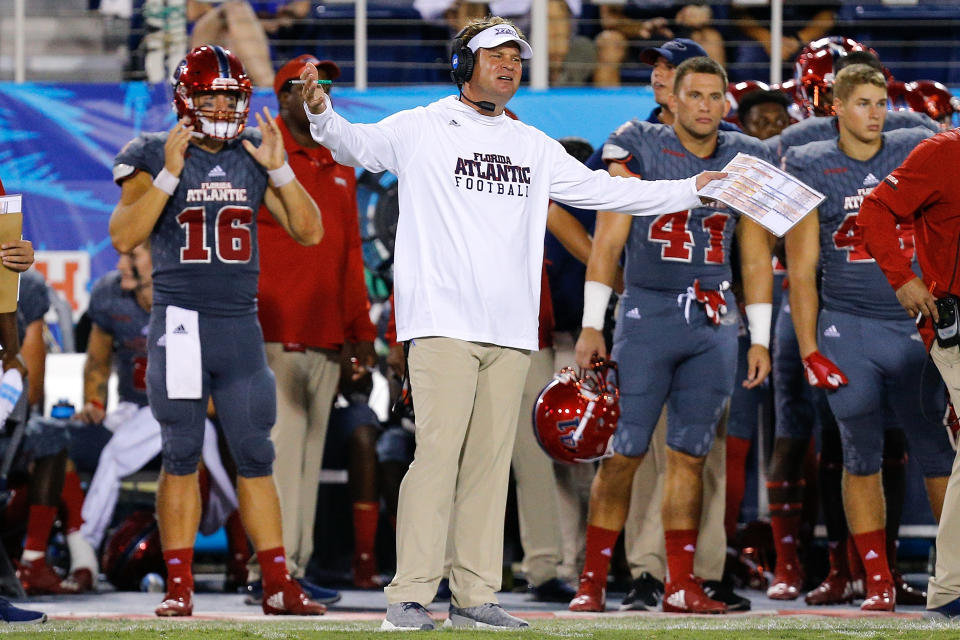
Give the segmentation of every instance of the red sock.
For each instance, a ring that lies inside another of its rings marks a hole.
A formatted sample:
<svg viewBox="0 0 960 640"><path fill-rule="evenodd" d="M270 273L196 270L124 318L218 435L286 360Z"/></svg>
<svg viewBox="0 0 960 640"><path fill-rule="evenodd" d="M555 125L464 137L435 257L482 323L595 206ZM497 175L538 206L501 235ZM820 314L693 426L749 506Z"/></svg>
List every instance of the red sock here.
<svg viewBox="0 0 960 640"><path fill-rule="evenodd" d="M272 593L283 589L283 584L291 579L286 566L285 550L283 546L279 546L271 549L262 550L257 552L257 557L261 570L262 578L262 582L264 593Z"/></svg>
<svg viewBox="0 0 960 640"><path fill-rule="evenodd" d="M665 530L666 556L670 582L683 582L689 579L694 573L694 558L698 533L697 529L685 529L681 530Z"/></svg>
<svg viewBox="0 0 960 640"><path fill-rule="evenodd" d="M167 571L168 593L173 585L184 586L192 591L194 583L193 580L192 567L193 555L194 551L192 547L177 549L163 551L163 556Z"/></svg>
<svg viewBox="0 0 960 640"><path fill-rule="evenodd" d="M854 537L851 533L846 540L846 549L848 566L852 580L860 580L864 579L865 575L864 567L854 541Z"/></svg>
<svg viewBox="0 0 960 640"><path fill-rule="evenodd" d="M727 480L726 491L725 528L729 546L736 536L737 525L741 505L745 491L746 460L749 453L751 440L732 436L726 436L726 476Z"/></svg>
<svg viewBox="0 0 960 640"><path fill-rule="evenodd" d="M61 503L65 511L66 529L66 533L71 533L80 529L83 523L82 514L82 508L84 497L79 478L75 471L69 471L65 473L63 488L61 494Z"/></svg>
<svg viewBox="0 0 960 640"><path fill-rule="evenodd" d="M797 543L796 539L798 534L801 514L800 510L791 510L791 505L779 504L771 504L771 522L776 554L776 574L795 576L799 574L799 561L797 551Z"/></svg>
<svg viewBox="0 0 960 640"><path fill-rule="evenodd" d="M57 512L57 508L53 506L41 505L31 505L29 511L28 525L26 539L24 545L24 551L33 551L45 554L47 545Z"/></svg>
<svg viewBox="0 0 960 640"><path fill-rule="evenodd" d="M586 534L586 544L585 561L583 574L592 574L594 579L605 585L612 553L621 532L588 524Z"/></svg>
<svg viewBox="0 0 960 640"><path fill-rule="evenodd" d="M228 550L238 561L245 562L250 558L250 549L247 537L238 510L234 510L228 517L224 526L227 538Z"/></svg>
<svg viewBox="0 0 960 640"><path fill-rule="evenodd" d="M379 502L353 502L354 550L355 557L364 554L373 556L379 515Z"/></svg>
<svg viewBox="0 0 960 640"><path fill-rule="evenodd" d="M886 535L885 530L881 529L864 533L852 535L865 570L865 586L869 589L870 585L885 584L892 584L893 580L887 561L886 550Z"/></svg>

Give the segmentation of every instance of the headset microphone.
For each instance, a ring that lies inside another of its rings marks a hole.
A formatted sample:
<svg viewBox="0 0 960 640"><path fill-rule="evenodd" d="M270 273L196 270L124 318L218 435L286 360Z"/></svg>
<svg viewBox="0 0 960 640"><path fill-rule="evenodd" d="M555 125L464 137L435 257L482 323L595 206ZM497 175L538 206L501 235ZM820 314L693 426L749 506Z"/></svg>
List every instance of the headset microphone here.
<svg viewBox="0 0 960 640"><path fill-rule="evenodd" d="M461 90L460 97L461 101L465 101L483 110L491 112L495 112L497 106L493 103L488 101L474 101L466 97Z"/></svg>

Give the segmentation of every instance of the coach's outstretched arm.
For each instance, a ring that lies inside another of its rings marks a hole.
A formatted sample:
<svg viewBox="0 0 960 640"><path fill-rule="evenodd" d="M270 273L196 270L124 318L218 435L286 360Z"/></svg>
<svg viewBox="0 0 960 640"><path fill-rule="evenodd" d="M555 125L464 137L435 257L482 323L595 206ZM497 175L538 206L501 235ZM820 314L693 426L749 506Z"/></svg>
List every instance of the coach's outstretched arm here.
<svg viewBox="0 0 960 640"><path fill-rule="evenodd" d="M709 171L681 180L666 180L648 181L627 175L614 175L602 170L591 170L568 154L558 142L552 141L549 149L552 153L549 159L554 163L550 191L550 199L580 208L625 213L633 215L659 215L702 206L702 202L697 192L712 180L726 177L726 172Z"/></svg>
<svg viewBox="0 0 960 640"><path fill-rule="evenodd" d="M302 85L301 91L307 116L310 122L310 132L313 139L330 150L335 160L339 163L367 169L373 172L391 171L398 174L399 139L395 135L393 130L397 117L403 117L403 113L393 115L376 124L356 124L348 122L333 110L329 97L317 84L318 73L315 66L308 62L301 75Z"/></svg>

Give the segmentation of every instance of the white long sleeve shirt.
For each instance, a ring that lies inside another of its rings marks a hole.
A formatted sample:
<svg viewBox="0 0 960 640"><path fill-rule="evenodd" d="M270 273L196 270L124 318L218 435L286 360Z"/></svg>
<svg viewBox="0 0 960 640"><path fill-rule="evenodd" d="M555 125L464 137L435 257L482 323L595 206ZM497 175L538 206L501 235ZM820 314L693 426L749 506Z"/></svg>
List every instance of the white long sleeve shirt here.
<svg viewBox="0 0 960 640"><path fill-rule="evenodd" d="M542 262L547 209L550 199L581 208L619 211L636 215L654 215L684 210L700 205L694 179L652 182L611 176L605 171L592 171L566 153L561 145L537 129L505 116L484 116L452 96L415 109L399 112L375 124L351 124L332 110L329 101L323 114L308 113L313 139L330 149L337 162L378 172L388 170L399 176L399 211L394 270L397 333L400 341L429 336L441 336L531 350L538 349L538 318Z"/></svg>

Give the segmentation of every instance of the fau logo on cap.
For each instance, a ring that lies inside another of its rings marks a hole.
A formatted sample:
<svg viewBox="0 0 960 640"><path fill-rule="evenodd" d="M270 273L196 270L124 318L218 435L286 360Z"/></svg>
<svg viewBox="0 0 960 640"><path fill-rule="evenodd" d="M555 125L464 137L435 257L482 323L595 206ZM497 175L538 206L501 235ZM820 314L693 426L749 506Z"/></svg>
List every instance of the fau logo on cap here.
<svg viewBox="0 0 960 640"><path fill-rule="evenodd" d="M516 32L513 28L507 27L500 27L495 29L495 35L507 34L509 35L518 37Z"/></svg>

